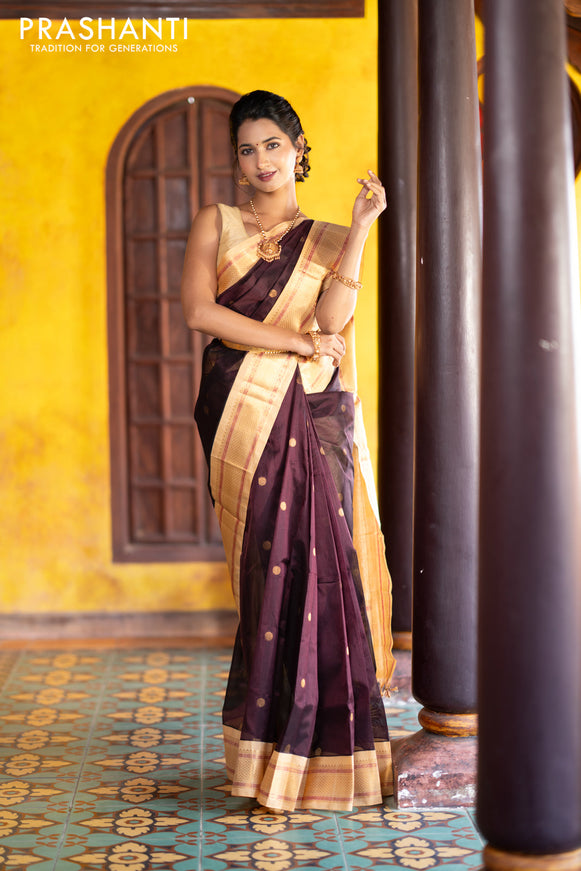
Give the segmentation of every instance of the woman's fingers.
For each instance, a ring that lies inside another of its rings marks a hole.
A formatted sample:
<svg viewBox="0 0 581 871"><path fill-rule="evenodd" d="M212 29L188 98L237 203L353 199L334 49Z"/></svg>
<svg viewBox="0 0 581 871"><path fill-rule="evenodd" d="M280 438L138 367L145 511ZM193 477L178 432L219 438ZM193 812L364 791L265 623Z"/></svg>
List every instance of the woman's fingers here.
<svg viewBox="0 0 581 871"><path fill-rule="evenodd" d="M332 337L333 339L333 361L335 366L339 365L343 356L344 356L346 346L343 338L340 334L336 334Z"/></svg>
<svg viewBox="0 0 581 871"><path fill-rule="evenodd" d="M335 366L338 366L346 350L345 339L339 334L321 334L321 356L327 356L331 357Z"/></svg>
<svg viewBox="0 0 581 871"><path fill-rule="evenodd" d="M375 195L381 200L385 200L385 191L381 182L377 175L372 170L368 170L369 178L358 178L357 180L362 186L362 190L360 191L360 195L367 197L368 193Z"/></svg>

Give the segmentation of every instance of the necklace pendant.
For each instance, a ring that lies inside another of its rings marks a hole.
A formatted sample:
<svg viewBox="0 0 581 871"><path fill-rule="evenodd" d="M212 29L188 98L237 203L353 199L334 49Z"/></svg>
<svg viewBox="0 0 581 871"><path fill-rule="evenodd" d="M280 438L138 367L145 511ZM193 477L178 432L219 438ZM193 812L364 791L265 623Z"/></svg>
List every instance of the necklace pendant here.
<svg viewBox="0 0 581 871"><path fill-rule="evenodd" d="M276 240L265 239L258 243L257 251L260 258L267 262L271 262L280 259L281 251L281 244Z"/></svg>

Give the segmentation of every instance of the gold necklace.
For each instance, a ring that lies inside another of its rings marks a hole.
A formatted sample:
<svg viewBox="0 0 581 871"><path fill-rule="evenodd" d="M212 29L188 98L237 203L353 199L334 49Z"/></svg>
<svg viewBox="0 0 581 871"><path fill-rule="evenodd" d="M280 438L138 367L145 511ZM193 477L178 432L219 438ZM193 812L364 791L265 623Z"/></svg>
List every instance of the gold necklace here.
<svg viewBox="0 0 581 871"><path fill-rule="evenodd" d="M300 213L300 206L289 225L279 237L271 239L268 239L265 231L256 210L252 198L250 202L251 209L263 239L258 243L257 250L259 257L267 262L271 262L280 259L281 251L281 241L290 231L293 227Z"/></svg>

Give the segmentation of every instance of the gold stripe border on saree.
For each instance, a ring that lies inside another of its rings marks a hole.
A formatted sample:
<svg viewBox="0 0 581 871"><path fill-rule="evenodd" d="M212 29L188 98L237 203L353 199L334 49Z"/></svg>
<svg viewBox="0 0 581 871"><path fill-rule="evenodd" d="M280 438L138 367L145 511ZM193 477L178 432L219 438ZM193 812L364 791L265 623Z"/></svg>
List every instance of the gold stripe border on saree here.
<svg viewBox="0 0 581 871"><path fill-rule="evenodd" d="M381 804L384 796L393 794L393 783L391 749L389 741L376 742L374 750L357 750L350 756L318 756L304 757L278 751L272 743L241 740L240 732L231 727L223 726L227 773L232 783L232 796L254 797L263 806L277 810L314 809L327 809L337 811L349 811L354 808Z"/></svg>

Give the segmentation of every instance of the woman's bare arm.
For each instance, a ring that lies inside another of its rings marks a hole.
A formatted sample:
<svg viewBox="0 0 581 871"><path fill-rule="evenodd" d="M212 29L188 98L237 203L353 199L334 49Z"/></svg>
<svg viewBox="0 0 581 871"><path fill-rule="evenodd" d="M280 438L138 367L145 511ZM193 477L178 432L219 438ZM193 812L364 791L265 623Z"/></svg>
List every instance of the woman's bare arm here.
<svg viewBox="0 0 581 871"><path fill-rule="evenodd" d="M348 279L358 280L363 252L369 229L386 206L385 192L379 179L373 172L369 171L369 179L357 179L362 187L354 203L351 227L345 250L337 271ZM335 333L341 331L353 315L357 300L357 291L334 278L329 282L325 290L320 296L316 311L317 321L322 332L327 333Z"/></svg>

